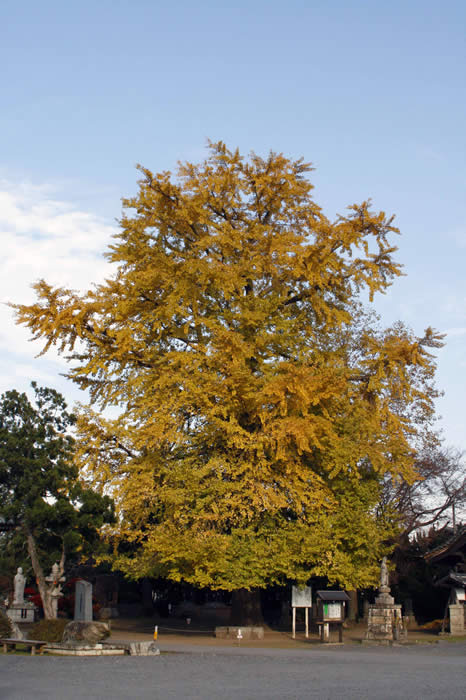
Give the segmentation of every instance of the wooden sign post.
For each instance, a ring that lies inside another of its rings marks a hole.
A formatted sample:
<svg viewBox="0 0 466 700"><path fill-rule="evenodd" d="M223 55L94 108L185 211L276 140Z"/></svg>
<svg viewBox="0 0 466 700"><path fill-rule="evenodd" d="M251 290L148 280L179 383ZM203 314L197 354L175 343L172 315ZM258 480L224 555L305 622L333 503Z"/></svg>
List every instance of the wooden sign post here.
<svg viewBox="0 0 466 700"><path fill-rule="evenodd" d="M305 637L309 638L309 608L312 608L312 588L308 586L304 587L292 586L292 638L295 639L296 635L296 608L304 608L305 612Z"/></svg>

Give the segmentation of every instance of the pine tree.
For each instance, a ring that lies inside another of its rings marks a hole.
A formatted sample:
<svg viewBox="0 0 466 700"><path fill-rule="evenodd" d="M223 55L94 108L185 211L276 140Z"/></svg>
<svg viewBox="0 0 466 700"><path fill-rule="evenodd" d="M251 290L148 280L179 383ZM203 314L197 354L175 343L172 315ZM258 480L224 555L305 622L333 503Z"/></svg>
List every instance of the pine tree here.
<svg viewBox="0 0 466 700"><path fill-rule="evenodd" d="M64 574L66 558L97 551L99 540L99 530L102 525L113 520L112 500L107 496L102 496L88 488L79 480L77 467L74 461L74 439L70 431L75 422L75 416L67 412L64 398L55 390L38 386L32 382L35 400L32 404L26 395L13 390L5 392L0 398L0 517L4 555L16 558L16 566L23 563L24 554L23 549L27 550L42 600L45 618L54 617L51 595L45 580L44 567L50 567L56 560L59 565L59 578Z"/></svg>

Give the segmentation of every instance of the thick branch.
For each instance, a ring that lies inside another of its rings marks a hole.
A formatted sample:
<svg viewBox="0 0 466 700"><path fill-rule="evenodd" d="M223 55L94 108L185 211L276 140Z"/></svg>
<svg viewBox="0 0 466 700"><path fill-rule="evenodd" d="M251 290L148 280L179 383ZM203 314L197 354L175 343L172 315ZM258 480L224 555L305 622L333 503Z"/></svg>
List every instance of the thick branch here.
<svg viewBox="0 0 466 700"><path fill-rule="evenodd" d="M46 583L43 571L38 555L35 540L31 531L28 527L26 531L28 551L36 578L37 584L42 601L45 619L53 619L54 615L53 614L52 601Z"/></svg>

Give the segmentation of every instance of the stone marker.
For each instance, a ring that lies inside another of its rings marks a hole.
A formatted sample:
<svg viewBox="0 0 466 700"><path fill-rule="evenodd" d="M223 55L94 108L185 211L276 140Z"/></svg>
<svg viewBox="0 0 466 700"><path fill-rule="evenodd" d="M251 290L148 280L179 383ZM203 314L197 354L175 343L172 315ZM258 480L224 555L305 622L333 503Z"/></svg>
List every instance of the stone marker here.
<svg viewBox="0 0 466 700"><path fill-rule="evenodd" d="M404 641L407 637L407 630L403 625L403 620L401 610L401 605L395 604L394 598L390 594L389 578L386 557L382 559L379 593L375 600L375 605L370 605L368 612L368 626L364 642L368 643L372 642L390 644L394 641Z"/></svg>
<svg viewBox="0 0 466 700"><path fill-rule="evenodd" d="M77 580L75 587L75 596L74 621L90 622L93 618L92 601L92 585L90 582L82 580Z"/></svg>

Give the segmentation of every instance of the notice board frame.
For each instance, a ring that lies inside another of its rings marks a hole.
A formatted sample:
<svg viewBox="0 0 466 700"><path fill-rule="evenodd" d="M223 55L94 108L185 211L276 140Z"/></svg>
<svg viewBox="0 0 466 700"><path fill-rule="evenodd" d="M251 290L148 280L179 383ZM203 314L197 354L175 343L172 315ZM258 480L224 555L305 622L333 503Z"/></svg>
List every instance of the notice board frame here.
<svg viewBox="0 0 466 700"><path fill-rule="evenodd" d="M305 612L305 637L309 639L309 609L312 608L312 586L301 586L292 585L292 600L291 604L292 608L292 638L295 639L296 635L296 608L304 608Z"/></svg>

